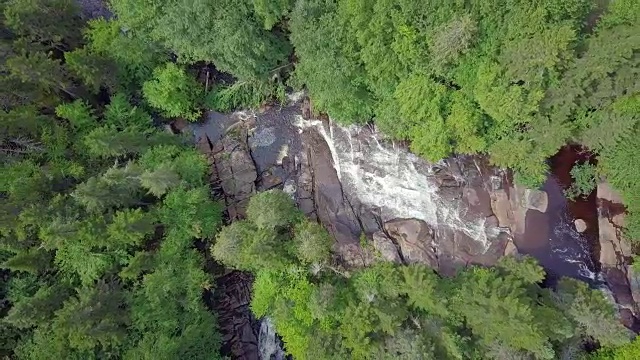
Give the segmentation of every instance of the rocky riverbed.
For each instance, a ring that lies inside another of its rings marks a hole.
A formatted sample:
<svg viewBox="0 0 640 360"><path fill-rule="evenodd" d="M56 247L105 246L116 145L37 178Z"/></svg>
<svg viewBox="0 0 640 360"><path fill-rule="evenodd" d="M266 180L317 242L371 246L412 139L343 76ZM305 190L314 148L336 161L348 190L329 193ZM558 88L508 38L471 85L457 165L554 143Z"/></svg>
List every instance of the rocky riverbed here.
<svg viewBox="0 0 640 360"><path fill-rule="evenodd" d="M624 216L620 198L603 182L594 196L593 218L586 216L576 219L563 193L562 179L552 174L541 190L526 189L513 184L507 171L490 166L484 158L467 156L450 158L431 164L411 154L405 146L388 141L371 127L340 127L327 120L310 119L309 102L294 102L290 106L266 108L253 112L242 112L226 115L210 112L204 124L191 127L201 149L210 158L212 191L225 201L229 219L242 218L250 195L254 192L279 187L290 193L304 213L322 223L336 240L334 247L337 262L343 267L360 266L382 260L404 263L419 262L428 264L443 275L453 274L457 268L471 264L491 265L504 255L521 253L535 256L549 273L549 284L562 275L579 278L605 290L610 289L621 310L622 317L627 327L637 328L637 289L635 276L627 265L631 250L620 235ZM260 325L248 310L248 284L238 291L239 285L220 284L217 293L222 305L217 306L227 353L238 359L254 359L262 351L261 359L273 356L275 350L259 349ZM234 279L251 280L243 275L227 275Z"/></svg>

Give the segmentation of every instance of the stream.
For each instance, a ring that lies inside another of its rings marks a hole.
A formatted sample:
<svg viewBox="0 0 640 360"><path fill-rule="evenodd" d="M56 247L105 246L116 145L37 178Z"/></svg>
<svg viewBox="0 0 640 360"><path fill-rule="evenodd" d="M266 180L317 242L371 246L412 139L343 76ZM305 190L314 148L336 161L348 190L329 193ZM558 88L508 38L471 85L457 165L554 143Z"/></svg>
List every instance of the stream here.
<svg viewBox="0 0 640 360"><path fill-rule="evenodd" d="M191 126L197 139L207 139L214 149L228 128L246 127L246 151L255 169L255 191L276 187L283 188L294 197L302 211L321 222L336 240L335 253L346 265L357 266L365 265L372 261L360 245L361 233L368 237L393 236L389 229L410 235L416 225L427 235L422 244L396 242L401 261L426 263L445 275L453 274L457 268L470 264L491 265L507 254L519 253L534 256L548 273L547 284L552 286L560 277L567 276L588 282L592 287L607 288L598 264L598 212L595 201L595 192L589 198L569 202L562 191L570 185L569 171L580 153L575 148L566 148L550 161L553 172L540 190L525 189L512 184L510 172L492 166L482 157L462 156L445 159L437 163L430 163L410 153L405 145L389 141L370 126L340 126L328 120L303 119L299 102L293 101L288 107L276 107L254 112L240 112L228 115L211 112L204 124ZM251 319L254 340L249 341L250 346L258 346L259 359L283 359L281 343L268 319L258 323ZM587 228L579 233L574 222L577 217L584 220ZM226 201L229 206L245 201L228 195Z"/></svg>

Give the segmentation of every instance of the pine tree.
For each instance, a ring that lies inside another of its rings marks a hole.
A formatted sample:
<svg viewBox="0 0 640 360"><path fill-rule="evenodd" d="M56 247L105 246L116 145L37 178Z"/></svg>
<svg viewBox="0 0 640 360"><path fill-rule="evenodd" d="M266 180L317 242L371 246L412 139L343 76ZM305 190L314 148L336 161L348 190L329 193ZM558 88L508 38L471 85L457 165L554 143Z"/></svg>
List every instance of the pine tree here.
<svg viewBox="0 0 640 360"><path fill-rule="evenodd" d="M105 348L116 346L124 342L127 337L127 328L130 320L127 309L125 308L126 302L125 294L119 284L99 281L95 286L78 289L78 296L66 301L62 309L56 313L56 322L59 327L67 329L69 343L73 348L90 350L99 345Z"/></svg>
<svg viewBox="0 0 640 360"><path fill-rule="evenodd" d="M8 0L3 6L5 24L17 35L25 39L60 49L68 49L77 46L81 41L81 33L77 30L82 27L77 5L74 1L68 0Z"/></svg>
<svg viewBox="0 0 640 360"><path fill-rule="evenodd" d="M181 182L180 176L168 165L165 165L151 172L148 171L143 173L140 177L141 185L145 188L152 194L157 197L160 197L168 192L172 188L178 186Z"/></svg>
<svg viewBox="0 0 640 360"><path fill-rule="evenodd" d="M52 258L50 253L42 249L31 249L17 253L5 261L0 267L8 269L15 272L27 272L33 274L38 274L50 268Z"/></svg>
<svg viewBox="0 0 640 360"><path fill-rule="evenodd" d="M42 52L36 52L32 53L26 53L8 58L6 61L6 67L11 77L24 83L33 85L45 94L49 94L61 91L75 98L76 96L70 92L70 83L59 61L51 58Z"/></svg>
<svg viewBox="0 0 640 360"><path fill-rule="evenodd" d="M87 47L84 47L65 53L65 67L71 71L77 78L81 79L82 83L94 94L98 94L101 88L104 87L112 92L119 86L117 81L120 76L117 65L109 58L91 52Z"/></svg>
<svg viewBox="0 0 640 360"><path fill-rule="evenodd" d="M140 191L140 169L135 165L130 163L123 167L113 167L107 170L103 175L89 178L86 182L78 185L72 195L75 199L89 211L96 212L100 212L113 207L126 207L135 204L139 201Z"/></svg>
<svg viewBox="0 0 640 360"><path fill-rule="evenodd" d="M629 333L619 321L616 315L614 306L607 300L602 292L589 289L586 284L574 279L564 278L559 282L556 299L560 305L576 324L581 335L585 335L591 337L599 342L602 346L611 346L622 345L629 342Z"/></svg>

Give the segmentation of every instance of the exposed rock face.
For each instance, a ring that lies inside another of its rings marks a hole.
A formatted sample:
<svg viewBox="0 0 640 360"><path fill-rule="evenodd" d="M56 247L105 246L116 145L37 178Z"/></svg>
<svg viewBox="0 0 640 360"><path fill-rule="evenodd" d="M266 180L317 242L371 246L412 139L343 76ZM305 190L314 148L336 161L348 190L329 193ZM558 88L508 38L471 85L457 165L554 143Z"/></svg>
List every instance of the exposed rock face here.
<svg viewBox="0 0 640 360"><path fill-rule="evenodd" d="M377 231L372 235L373 240L373 244L374 248L378 251L383 260L384 260L396 263L403 263L403 260L400 255L398 248L391 238L382 231Z"/></svg>
<svg viewBox="0 0 640 360"><path fill-rule="evenodd" d="M336 253L340 255L345 263L351 265L366 265L372 261L371 255L360 247L360 236L363 232L359 219L343 191L342 185L335 170L331 152L327 144L317 132L307 128L302 134L303 151L300 156L300 173L297 198L303 211L308 212L312 209L311 214L316 217L326 228L336 241L335 247Z"/></svg>
<svg viewBox="0 0 640 360"><path fill-rule="evenodd" d="M245 273L233 271L217 279L217 285L214 294L214 308L218 316L218 321L223 342L222 353L231 356L231 358L241 360L255 360L259 359L258 350L258 337L260 325L258 321L253 316L249 308L251 296L251 284L253 280L251 276Z"/></svg>
<svg viewBox="0 0 640 360"><path fill-rule="evenodd" d="M638 306L640 302L640 294L638 290L638 280L637 275L629 265L629 260L633 254L630 245L623 235L624 215L624 208L621 197L605 182L600 182L597 188L598 219L599 233L601 271L622 311L626 310L636 317L640 314ZM634 318L627 316L622 318L632 323L626 326L638 328L638 324L633 325Z"/></svg>
<svg viewBox="0 0 640 360"><path fill-rule="evenodd" d="M387 222L384 226L386 233L393 238L398 245L406 263L419 263L426 264L435 269L438 269L438 264L434 240L433 230L424 221L415 219L399 219Z"/></svg>
<svg viewBox="0 0 640 360"><path fill-rule="evenodd" d="M211 168L211 183L214 190L218 190L225 200L228 215L230 219L237 219L244 216L249 197L255 192L258 175L248 147L246 129L239 124L217 141L213 142L208 138L200 139L200 148L208 157Z"/></svg>
<svg viewBox="0 0 640 360"><path fill-rule="evenodd" d="M576 231L580 232L581 233L585 231L587 229L587 225L585 221L581 219L576 219L574 222L575 228L576 226Z"/></svg>

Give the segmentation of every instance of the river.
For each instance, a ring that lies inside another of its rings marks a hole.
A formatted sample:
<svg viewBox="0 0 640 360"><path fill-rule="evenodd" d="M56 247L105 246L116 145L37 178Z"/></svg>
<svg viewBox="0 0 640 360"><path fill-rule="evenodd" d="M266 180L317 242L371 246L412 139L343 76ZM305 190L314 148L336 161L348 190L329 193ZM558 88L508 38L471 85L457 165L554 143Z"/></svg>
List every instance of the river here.
<svg viewBox="0 0 640 360"><path fill-rule="evenodd" d="M300 113L300 104L226 115L211 112L204 124L192 127L197 138L207 137L211 143L224 136L227 127L249 126L247 144L258 175L256 183L258 190L266 175L277 178L279 186L287 187L301 205L310 197L313 203L313 213L335 236L339 244L348 249L359 246L359 234L371 235L382 228L384 223L397 219L420 219L433 229L432 249L437 259L435 267L445 273L457 267L472 263L490 265L506 254L509 242L515 244L518 253L534 256L547 271L550 286L561 276L577 278L597 287L604 283L598 274L597 251L597 213L593 196L574 202L567 201L563 192L570 180L568 172L580 153L569 147L551 160L552 172L542 188L547 199L546 209L523 206L516 193L524 193L512 184L509 171L489 166L483 157L456 157L430 163L410 153L405 145L388 140L371 126L341 126L326 120L303 119ZM272 354L281 357L270 324L263 322L262 326L252 325L264 359ZM306 166L310 168L315 182L310 188L315 194L301 196ZM588 229L580 234L573 223L576 216L585 220ZM324 158L329 166L317 165ZM499 199L504 192L506 199Z"/></svg>

